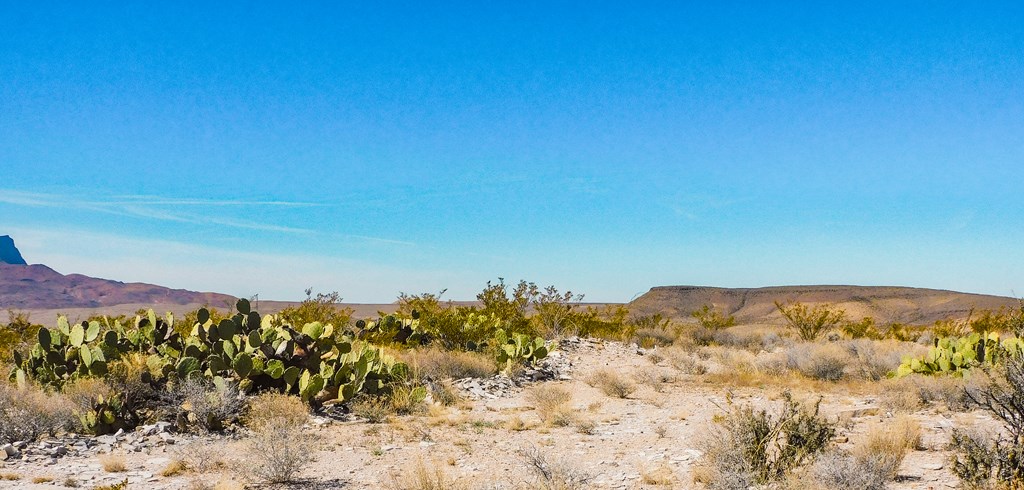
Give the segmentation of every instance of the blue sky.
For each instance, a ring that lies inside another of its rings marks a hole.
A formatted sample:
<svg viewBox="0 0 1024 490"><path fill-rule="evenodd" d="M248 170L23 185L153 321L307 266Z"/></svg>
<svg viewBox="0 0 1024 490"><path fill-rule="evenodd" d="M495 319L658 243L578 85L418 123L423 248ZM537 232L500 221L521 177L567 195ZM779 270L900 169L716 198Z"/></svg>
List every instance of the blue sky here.
<svg viewBox="0 0 1024 490"><path fill-rule="evenodd" d="M792 284L904 285L1024 296L1024 6L1018 2L862 2L837 8L813 2L672 2L619 6L598 2L424 3L173 3L155 4L3 2L0 37L0 234L12 234L27 259L70 272L263 298L298 299L307 286L362 302L391 302L399 292L448 291L447 298L471 298L488 280L521 278L584 293L594 301L625 301L655 285L692 284L739 287Z"/></svg>

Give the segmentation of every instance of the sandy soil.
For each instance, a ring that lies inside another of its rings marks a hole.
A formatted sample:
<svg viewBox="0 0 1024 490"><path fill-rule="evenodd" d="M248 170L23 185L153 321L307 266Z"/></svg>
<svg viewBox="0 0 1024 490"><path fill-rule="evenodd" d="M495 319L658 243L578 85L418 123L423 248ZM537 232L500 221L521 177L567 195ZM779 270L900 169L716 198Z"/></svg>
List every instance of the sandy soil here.
<svg viewBox="0 0 1024 490"><path fill-rule="evenodd" d="M549 381L569 388L580 417L595 423L589 435L573 427L543 427L523 388L499 399L468 401L458 408L433 407L427 414L394 418L390 423L370 424L358 420L340 421L317 417L309 426L321 444L295 488L377 488L410 471L418 460L441 469L450 477L470 484L472 488L520 488L534 481L534 475L524 467L523 451L535 450L593 477L588 488L659 488L647 483L655 479L670 481L660 488L697 488L690 471L700 454L697 442L716 414L722 414L730 396L734 403L773 404L782 390L776 386L729 388L709 382L707 375L681 375L664 361L655 365L641 349L612 342L585 342L574 350L561 352L572 365L569 380ZM213 482L238 478L232 468L245 468L249 463L238 436L203 438L185 436L177 444L124 455L129 472L113 474L102 471L98 457L66 457L51 465L6 463L0 471L20 474L20 481L0 481L2 488L52 488L73 477L84 488L129 479L129 488L177 489L194 487L196 481ZM914 450L905 460L893 489L932 489L956 487L956 480L948 469L949 454L944 450L952 427L992 423L983 413L953 413L927 408L911 415L922 424L924 450ZM837 439L854 441L874 424L884 424L891 419L870 394L859 394L844 384L823 394L822 413L841 421ZM624 373L662 371L677 378L657 392L645 384L627 399L612 398L585 382L591 374L605 367ZM158 474L172 459L191 453L223 458L228 463L223 470L163 477ZM508 428L510 419L520 418L530 429L517 431ZM53 483L31 484L35 477L52 477ZM818 394L796 391L796 397L814 398Z"/></svg>

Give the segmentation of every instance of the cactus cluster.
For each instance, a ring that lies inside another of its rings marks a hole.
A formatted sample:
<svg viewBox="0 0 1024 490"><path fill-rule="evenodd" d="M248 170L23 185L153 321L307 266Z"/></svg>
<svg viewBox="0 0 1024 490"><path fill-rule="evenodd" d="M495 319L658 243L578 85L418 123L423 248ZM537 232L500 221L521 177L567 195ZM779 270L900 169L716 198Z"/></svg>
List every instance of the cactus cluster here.
<svg viewBox="0 0 1024 490"><path fill-rule="evenodd" d="M312 404L350 400L358 393L387 394L389 383L407 377L408 368L383 351L353 337L351 332L336 332L334 326L313 322L298 328L279 324L272 315L262 317L243 299L236 303L237 313L215 324L206 309L199 310L197 320L187 336L174 331L174 317L159 318L150 310L146 316L136 318L134 328L126 328L118 322L105 326L96 321L72 326L62 316L56 329L41 329L37 343L26 356L16 355L12 378L23 384L29 379L58 388L79 377L105 375L109 364L127 353L140 353L147 356L143 381L157 387L195 377L211 380L215 385L231 379L246 393L271 390L299 395L305 401ZM105 399L97 399L94 408L83 415L83 424L100 432L118 425L120 408L116 394Z"/></svg>
<svg viewBox="0 0 1024 490"><path fill-rule="evenodd" d="M508 371L514 365L519 363L529 365L546 357L549 351L549 347L541 337L532 338L528 335L516 333L509 335L500 328L495 334L496 356L497 363Z"/></svg>
<svg viewBox="0 0 1024 490"><path fill-rule="evenodd" d="M923 374L944 374L961 376L976 365L997 365L1005 356L1018 356L1024 353L1024 340L1012 336L1001 340L999 334L995 332L973 333L960 337L947 337L936 340L925 355L917 358L905 357L895 372L895 376L900 377L914 373Z"/></svg>

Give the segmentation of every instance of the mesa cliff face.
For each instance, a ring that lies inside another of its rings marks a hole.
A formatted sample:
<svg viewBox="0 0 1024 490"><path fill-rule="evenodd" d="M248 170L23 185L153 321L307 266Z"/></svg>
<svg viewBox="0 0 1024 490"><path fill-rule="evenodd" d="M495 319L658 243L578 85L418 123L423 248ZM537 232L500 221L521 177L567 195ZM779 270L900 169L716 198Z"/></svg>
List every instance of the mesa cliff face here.
<svg viewBox="0 0 1024 490"><path fill-rule="evenodd" d="M1004 307L1019 307L1018 300L1013 298L909 287L816 285L751 288L724 288L693 286L671 286L655 287L629 304L630 310L640 314L659 313L669 318L684 319L704 305L713 305L721 311L735 316L740 323L776 324L782 321L774 303L800 302L808 305L829 304L846 311L852 320L870 316L881 322L898 322L916 324L928 324L947 318L963 318L973 310L997 310Z"/></svg>

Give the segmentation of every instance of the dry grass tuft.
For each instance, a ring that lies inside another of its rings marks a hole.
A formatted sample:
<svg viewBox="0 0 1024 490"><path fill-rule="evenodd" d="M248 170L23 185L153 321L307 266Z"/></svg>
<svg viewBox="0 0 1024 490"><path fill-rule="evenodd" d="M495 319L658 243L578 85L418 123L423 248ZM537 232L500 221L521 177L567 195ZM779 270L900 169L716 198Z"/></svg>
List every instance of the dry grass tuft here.
<svg viewBox="0 0 1024 490"><path fill-rule="evenodd" d="M260 430L269 426L282 425L300 427L307 422L309 415L308 406L295 396L276 393L264 393L248 399L248 410L243 420L246 426L253 430Z"/></svg>
<svg viewBox="0 0 1024 490"><path fill-rule="evenodd" d="M455 387L450 380L445 379L431 384L431 391L433 400L444 406L451 406L456 405L463 401L463 398L459 392Z"/></svg>
<svg viewBox="0 0 1024 490"><path fill-rule="evenodd" d="M546 424L558 426L566 426L572 424L575 419L575 415L570 405L572 398L572 394L570 390L563 386L555 384L539 384L528 391L525 398L535 409L541 421Z"/></svg>
<svg viewBox="0 0 1024 490"><path fill-rule="evenodd" d="M675 475L671 468L663 463L662 464L652 469L643 467L640 468L641 482L646 485L665 486L673 487L675 480Z"/></svg>
<svg viewBox="0 0 1024 490"><path fill-rule="evenodd" d="M401 476L392 475L392 481L389 487L393 490L459 490L468 489L468 486L448 477L443 465L437 464L431 464L432 469L427 467L421 459L419 459L413 469L409 472Z"/></svg>
<svg viewBox="0 0 1024 490"><path fill-rule="evenodd" d="M596 372L589 378L587 383L598 388L607 395L619 398L627 398L634 392L636 388L635 384L624 378L614 371L607 369L603 369Z"/></svg>
<svg viewBox="0 0 1024 490"><path fill-rule="evenodd" d="M181 449L177 457L187 470L199 473L206 473L219 470L227 466L223 456L223 450L215 445L207 443L199 443L190 445L186 448Z"/></svg>
<svg viewBox="0 0 1024 490"><path fill-rule="evenodd" d="M118 473L127 471L127 467L123 456L111 453L99 457L100 464L105 472L112 473Z"/></svg>
<svg viewBox="0 0 1024 490"><path fill-rule="evenodd" d="M450 351L434 348L405 351L401 353L402 360L412 367L418 378L423 380L440 381L446 379L477 378L486 378L496 374L497 370L495 363L491 357L481 353L472 352Z"/></svg>
<svg viewBox="0 0 1024 490"><path fill-rule="evenodd" d="M21 479L21 475L16 473L10 472L0 472L0 480L15 481Z"/></svg>
<svg viewBox="0 0 1024 490"><path fill-rule="evenodd" d="M575 428L578 433L586 435L593 435L596 429L596 424L592 419L586 418L578 417L573 424Z"/></svg>
<svg viewBox="0 0 1024 490"><path fill-rule="evenodd" d="M54 481L54 478L47 476L38 476L33 478L32 478L31 482L35 484L40 484L49 483Z"/></svg>
<svg viewBox="0 0 1024 490"><path fill-rule="evenodd" d="M184 473L188 468L184 461L178 459L174 459L167 464L160 472L160 475L164 477L170 477L178 475Z"/></svg>
<svg viewBox="0 0 1024 490"><path fill-rule="evenodd" d="M394 412L388 400L382 397L370 396L359 396L350 405L351 412L358 417L362 418L368 423L374 424L387 422L394 413Z"/></svg>

